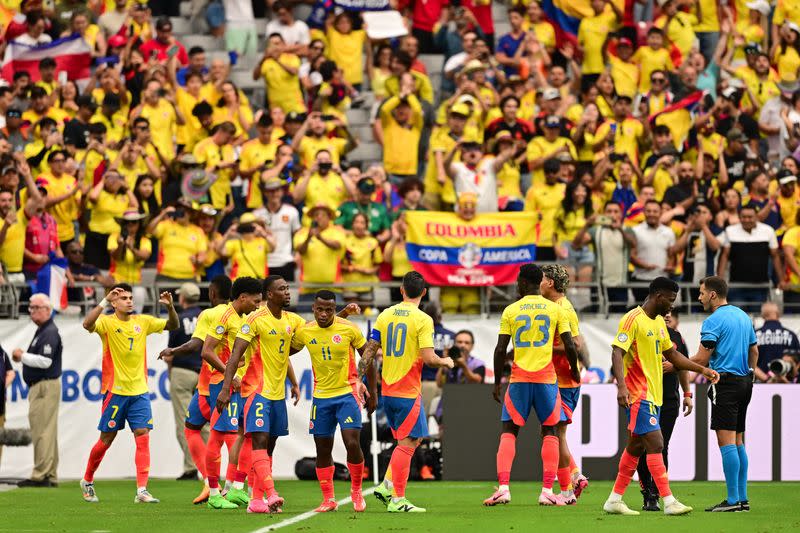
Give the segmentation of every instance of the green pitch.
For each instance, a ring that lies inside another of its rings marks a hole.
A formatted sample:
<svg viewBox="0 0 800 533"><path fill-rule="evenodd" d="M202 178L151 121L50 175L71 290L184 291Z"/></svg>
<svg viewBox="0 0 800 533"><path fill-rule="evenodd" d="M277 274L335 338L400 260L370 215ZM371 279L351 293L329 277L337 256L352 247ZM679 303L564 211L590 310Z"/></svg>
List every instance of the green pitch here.
<svg viewBox="0 0 800 533"><path fill-rule="evenodd" d="M635 531L649 533L656 531L718 532L800 531L800 514L798 510L800 482L750 483L749 496L753 510L749 513L710 514L702 511L705 506L719 502L724 494L724 484L707 482L672 483L673 490L681 501L696 508L694 513L684 517L666 517L660 513L649 513L636 517L607 516L600 510L611 486L611 482L593 482L575 507L547 508L536 505L539 487L529 483L512 484L513 502L506 506L485 509L480 503L494 490L490 483L464 482L410 483L407 494L412 502L428 508L428 513L419 515L389 515L373 495L366 498L368 507L366 513L354 514L350 504L341 507L338 512L315 516L284 527L280 531L312 531L316 533L395 531L401 532L432 531L439 533L477 531L484 533L503 531L526 532L542 526L549 531ZM100 504L83 503L77 482L65 482L55 489L17 489L0 494L0 531L117 532L145 533L167 531L171 533L238 532L247 533L281 522L313 509L322 500L316 482L278 481L276 486L287 502L282 515L248 515L245 510L217 511L190 504L200 484L153 479L148 488L162 503L153 505L133 504L135 481L100 481L96 485ZM629 507L638 509L642 502L635 482L625 496ZM336 483L337 499L349 497L349 483Z"/></svg>

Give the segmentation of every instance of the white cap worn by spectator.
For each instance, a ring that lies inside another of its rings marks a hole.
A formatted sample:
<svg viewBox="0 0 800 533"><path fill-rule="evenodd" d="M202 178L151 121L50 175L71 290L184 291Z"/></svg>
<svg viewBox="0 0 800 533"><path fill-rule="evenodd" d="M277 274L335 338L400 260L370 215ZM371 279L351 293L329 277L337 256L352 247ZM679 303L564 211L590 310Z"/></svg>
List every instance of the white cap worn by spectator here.
<svg viewBox="0 0 800 533"><path fill-rule="evenodd" d="M747 2L746 7L751 10L757 11L765 16L769 15L771 8L769 2L766 0L755 0L748 3Z"/></svg>
<svg viewBox="0 0 800 533"><path fill-rule="evenodd" d="M180 288L176 291L178 295L183 297L189 300L195 300L199 299L200 295L200 288L195 283L187 282L180 286Z"/></svg>
<svg viewBox="0 0 800 533"><path fill-rule="evenodd" d="M551 87L552 88L546 88L542 93L542 99L546 101L554 100L560 98L561 98L561 94L559 90Z"/></svg>

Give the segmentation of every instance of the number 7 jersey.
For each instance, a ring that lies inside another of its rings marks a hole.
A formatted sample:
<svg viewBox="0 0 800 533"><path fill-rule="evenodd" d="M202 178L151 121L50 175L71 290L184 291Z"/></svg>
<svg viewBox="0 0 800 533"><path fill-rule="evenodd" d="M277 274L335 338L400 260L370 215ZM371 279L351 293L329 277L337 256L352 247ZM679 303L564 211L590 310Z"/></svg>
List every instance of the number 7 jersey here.
<svg viewBox="0 0 800 533"><path fill-rule="evenodd" d="M381 344L383 354L382 377L382 395L387 396L405 398L418 398L421 394L421 373L423 362L419 354L421 348L434 348L434 328L432 319L412 303L403 302L384 310L379 316L370 334L371 339Z"/></svg>
<svg viewBox="0 0 800 533"><path fill-rule="evenodd" d="M518 382L556 384L556 375L553 363L553 342L556 336L570 331L569 317L563 307L539 295L527 295L505 308L501 317L499 334L511 335L514 346L514 358L510 380L511 384Z"/></svg>

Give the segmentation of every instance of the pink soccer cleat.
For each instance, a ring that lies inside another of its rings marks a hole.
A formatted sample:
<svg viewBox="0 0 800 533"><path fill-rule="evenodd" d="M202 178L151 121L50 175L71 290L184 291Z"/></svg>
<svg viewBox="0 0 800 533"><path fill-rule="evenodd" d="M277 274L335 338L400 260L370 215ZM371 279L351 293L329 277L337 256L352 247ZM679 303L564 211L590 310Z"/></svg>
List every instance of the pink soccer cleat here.
<svg viewBox="0 0 800 533"><path fill-rule="evenodd" d="M320 513L325 512L330 512L338 510L338 505L336 501L332 499L328 500L324 500L314 511Z"/></svg>
<svg viewBox="0 0 800 533"><path fill-rule="evenodd" d="M247 509L247 513L253 513L270 514L270 508L263 498L254 498L250 500Z"/></svg>
<svg viewBox="0 0 800 533"><path fill-rule="evenodd" d="M576 505L577 503L577 499L575 495L574 494L566 495L562 493L558 495L560 499L565 503L563 504L568 506L572 505Z"/></svg>
<svg viewBox="0 0 800 533"><path fill-rule="evenodd" d="M510 490L506 489L501 489L496 487L494 494L490 497L484 500L483 505L486 506L494 506L503 504L507 504L511 502Z"/></svg>
<svg viewBox="0 0 800 533"><path fill-rule="evenodd" d="M589 484L588 479L582 474L577 475L572 481L575 497L579 498L583 490L587 488Z"/></svg>
<svg viewBox="0 0 800 533"><path fill-rule="evenodd" d="M548 506L565 506L566 504L563 498L559 495L551 493L547 493L543 491L540 494L538 501L539 505Z"/></svg>
<svg viewBox="0 0 800 533"><path fill-rule="evenodd" d="M366 503L364 499L361 490L357 491L351 492L351 499L353 503L354 510L357 512L364 512L366 509Z"/></svg>
<svg viewBox="0 0 800 533"><path fill-rule="evenodd" d="M266 498L266 503L272 513L282 513L282 507L284 503L284 499L276 493L275 493L270 496Z"/></svg>

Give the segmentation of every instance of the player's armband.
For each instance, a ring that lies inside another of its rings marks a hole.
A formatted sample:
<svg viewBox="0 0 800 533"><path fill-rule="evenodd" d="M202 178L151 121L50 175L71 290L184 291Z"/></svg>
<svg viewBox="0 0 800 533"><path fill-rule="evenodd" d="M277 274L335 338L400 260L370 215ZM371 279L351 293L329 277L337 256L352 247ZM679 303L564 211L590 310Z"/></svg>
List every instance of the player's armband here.
<svg viewBox="0 0 800 533"><path fill-rule="evenodd" d="M373 327L370 333L369 338L369 339L374 341L380 344L381 342L381 334L379 329L374 327Z"/></svg>
<svg viewBox="0 0 800 533"><path fill-rule="evenodd" d="M707 349L710 350L714 350L717 344L717 342L713 340L707 339L709 340L701 340L701 345Z"/></svg>

